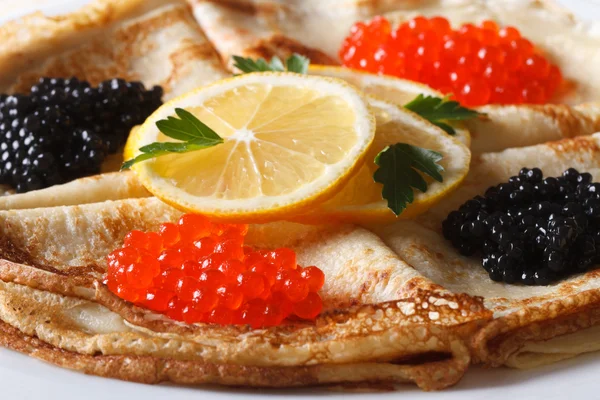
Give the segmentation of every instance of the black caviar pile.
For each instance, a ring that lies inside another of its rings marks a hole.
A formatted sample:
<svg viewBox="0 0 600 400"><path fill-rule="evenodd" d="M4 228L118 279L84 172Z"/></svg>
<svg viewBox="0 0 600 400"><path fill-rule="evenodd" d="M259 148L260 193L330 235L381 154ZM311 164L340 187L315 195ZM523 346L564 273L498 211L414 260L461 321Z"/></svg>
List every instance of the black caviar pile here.
<svg viewBox="0 0 600 400"><path fill-rule="evenodd" d="M87 82L76 79L41 78L31 89L30 94L0 95L0 184L9 185L20 193L43 188L100 172L101 164L108 154L116 153L125 142L131 128L141 123L157 108L162 104L162 88L157 86L147 91L141 82L127 82L122 79L113 79L102 82L95 89Z"/></svg>
<svg viewBox="0 0 600 400"><path fill-rule="evenodd" d="M481 255L482 265L492 280L529 285L546 285L570 275L584 271L594 264L600 262L600 183L593 183L590 173L580 173L572 168L565 171L561 177L544 177L541 170L523 168L518 175L510 178L508 182L489 188L483 196L477 196L463 204L458 210L451 212L443 223L443 234L464 256Z"/></svg>

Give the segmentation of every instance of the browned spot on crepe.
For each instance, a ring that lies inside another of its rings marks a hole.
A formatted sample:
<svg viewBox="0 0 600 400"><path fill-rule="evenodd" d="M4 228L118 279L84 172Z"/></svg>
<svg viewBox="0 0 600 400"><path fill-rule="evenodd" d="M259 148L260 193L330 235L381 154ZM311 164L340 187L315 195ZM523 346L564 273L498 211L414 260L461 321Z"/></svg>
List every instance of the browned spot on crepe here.
<svg viewBox="0 0 600 400"><path fill-rule="evenodd" d="M296 53L304 55L310 59L312 64L337 65L339 63L328 56L320 50L308 47L295 40L279 34L274 34L268 38L260 40L255 46L251 47L245 51L245 55L250 57L257 58L259 57L269 59L274 56L278 56L282 59L288 58L291 54Z"/></svg>
<svg viewBox="0 0 600 400"><path fill-rule="evenodd" d="M547 146L557 153L572 152L579 152L597 153L600 151L600 147L594 139L590 137L578 137L570 139L565 139L553 142L548 142Z"/></svg>

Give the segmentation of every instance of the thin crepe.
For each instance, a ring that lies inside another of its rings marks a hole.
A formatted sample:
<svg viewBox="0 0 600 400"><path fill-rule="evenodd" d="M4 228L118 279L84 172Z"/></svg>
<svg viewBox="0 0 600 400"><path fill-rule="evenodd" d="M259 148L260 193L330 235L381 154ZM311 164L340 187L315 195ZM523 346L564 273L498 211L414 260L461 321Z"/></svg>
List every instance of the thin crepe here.
<svg viewBox="0 0 600 400"><path fill-rule="evenodd" d="M224 72L215 52L195 22L190 11L184 2L176 0L165 1L157 0L144 1L140 0L99 0L79 10L63 16L47 17L39 12L8 23L0 28L0 92L5 93L27 91L41 76L62 77L75 77L87 80L94 86L103 80L119 77L124 79L141 81L147 86L162 85L167 99L224 76Z"/></svg>
<svg viewBox="0 0 600 400"><path fill-rule="evenodd" d="M45 189L5 196L0 196L0 210L19 209L84 204L110 200L116 200L128 198L148 197L152 196L139 182L134 174L129 172L111 172L82 178L60 185L56 185Z"/></svg>
<svg viewBox="0 0 600 400"><path fill-rule="evenodd" d="M600 57L596 51L600 44L600 37L596 26L578 21L574 16L551 0L511 0L497 1L475 0L418 0L414 1L396 0L379 1L375 0L301 0L289 1L265 0L189 0L193 7L196 18L225 61L235 54L247 54L262 42L274 37L291 38L311 48L320 50L334 60L338 60L337 53L340 45L354 22L383 14L395 24L417 15L433 16L438 15L447 17L455 27L466 22L475 23L485 19L491 19L502 25L513 25L547 54L549 58L559 66L571 84L556 100L573 104L597 100L600 92L600 80L595 72L600 68ZM266 57L272 53L262 52Z"/></svg>
<svg viewBox="0 0 600 400"><path fill-rule="evenodd" d="M345 24L340 23L340 18L355 20L361 19L353 6L347 7L351 2L343 0L338 2L326 1L302 0L261 2L227 0L215 2L192 1L194 14L209 39L218 50L224 64L231 66L231 56L236 55L250 57L270 57L274 55L284 58L295 52L307 55L316 64L336 64L337 57L333 48L322 49L332 30L344 29ZM327 27L327 35L323 34L323 27Z"/></svg>
<svg viewBox="0 0 600 400"><path fill-rule="evenodd" d="M560 350L549 356L548 352L536 350L546 345L544 341L590 328L600 323L600 271L596 270L573 276L552 285L532 287L492 282L475 257L462 257L441 235L441 222L449 212L477 194L481 194L490 186L506 181L523 167L540 167L547 176L557 176L570 167L589 172L596 177L600 176L600 134L591 136L568 139L520 149L509 149L499 153L484 154L475 161L462 187L428 212L415 221L399 222L386 227L376 227L375 231L401 258L426 277L450 291L484 297L484 305L494 313L494 320L474 336L472 345L476 360L494 366L505 364L516 367L534 366L573 356L581 352L596 350L598 346L597 336L582 334L576 336L578 341L559 340L557 346Z"/></svg>
<svg viewBox="0 0 600 400"><path fill-rule="evenodd" d="M328 283L321 291L327 311L313 324L294 323L264 330L252 330L248 327L182 324L133 306L113 295L97 280L105 269L105 255L121 242L125 231L132 229L156 229L159 222L176 218L180 213L155 199L151 198L66 207L2 212L0 255L0 338L4 345L61 365L90 373L144 382L217 383L231 385L267 386L297 386L321 384L373 382L392 383L411 381L428 390L444 388L460 379L470 360L466 340L489 315L475 298L447 293L398 259L373 233L352 226L312 227L283 223L252 227L247 241L257 247L287 245L296 249L300 264L318 264L326 274ZM285 378L273 379L279 372Z"/></svg>
<svg viewBox="0 0 600 400"><path fill-rule="evenodd" d="M596 101L600 98L600 80L594 78L600 66L600 58L595 50L600 46L600 38L593 27L584 24L549 0L507 0L500 2L480 0L388 1L330 0L319 1L235 0L218 1L212 0L188 0L193 7L195 17L227 65L231 67L231 56L240 55L269 58L275 55L286 56L293 52L300 52L312 59L313 64L322 63L322 57L313 56L316 48L338 63L337 50L353 23L384 13L394 24L420 14L429 16L440 15L449 18L454 25L486 19L496 20L501 24L515 25L559 65L570 82L566 91L556 98L555 102L575 104ZM528 146L563 138L592 134L600 130L600 108L597 103L573 107L557 105L486 106L481 109L488 117L465 122L472 135L472 150L474 154L503 150L504 148ZM402 106L420 93L431 94L432 90L397 79L395 85L396 91L387 90L378 76L363 76L359 79L349 71L335 71L335 75L359 87L367 93L376 95ZM287 38L304 44L308 49L261 45L273 39ZM311 69L310 74L331 75L327 70ZM519 129L522 125L528 126L527 130Z"/></svg>
<svg viewBox="0 0 600 400"><path fill-rule="evenodd" d="M117 77L132 81L142 81L148 88L158 84L165 90L164 101L227 75L217 54L196 23L189 8L184 1L174 0L165 1L159 0L98 0L75 12L61 16L49 17L39 12L8 23L0 27L0 93L26 92L41 77L75 77L86 80L95 85L105 80ZM102 172L117 171L123 162L121 154L107 157L102 167ZM13 194L9 187L0 188L0 194Z"/></svg>

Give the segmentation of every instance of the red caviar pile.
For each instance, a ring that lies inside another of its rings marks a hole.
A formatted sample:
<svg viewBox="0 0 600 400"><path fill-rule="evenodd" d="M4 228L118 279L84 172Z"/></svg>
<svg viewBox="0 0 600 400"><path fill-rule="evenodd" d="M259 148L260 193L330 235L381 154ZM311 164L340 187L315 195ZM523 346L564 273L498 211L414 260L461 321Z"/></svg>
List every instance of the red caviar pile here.
<svg viewBox="0 0 600 400"><path fill-rule="evenodd" d="M274 250L255 250L244 245L244 238L248 229L248 225L216 224L199 214L186 214L181 217L177 224L165 223L160 226L159 232L143 232L135 230L127 234L122 247L114 251L107 257L108 267L105 283L111 291L121 298L143 307L165 314L172 319L188 323L205 322L221 324L248 324L255 328L280 325L290 315L309 320L313 319L322 311L322 301L318 293L324 283L324 274L319 268L312 266L304 268L297 265L295 252L287 247Z"/></svg>
<svg viewBox="0 0 600 400"><path fill-rule="evenodd" d="M548 102L562 82L562 76L558 67L550 63L538 49L515 28L510 26L501 28L493 21L484 21L477 26L468 23L453 31L447 19L440 17L427 18L419 16L404 23L393 30L388 20L382 17L376 17L368 23L357 22L343 42L339 52L343 65L352 68L395 76L424 83L446 94L451 94L465 106L476 106L493 103L504 104L534 103L539 104Z"/></svg>

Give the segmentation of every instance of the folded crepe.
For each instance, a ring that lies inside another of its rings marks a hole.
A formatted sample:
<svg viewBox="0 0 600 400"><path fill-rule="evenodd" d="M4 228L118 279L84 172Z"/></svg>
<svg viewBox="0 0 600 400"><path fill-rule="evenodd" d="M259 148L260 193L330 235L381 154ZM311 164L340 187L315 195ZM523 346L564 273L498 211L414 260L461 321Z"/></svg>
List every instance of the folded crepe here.
<svg viewBox="0 0 600 400"><path fill-rule="evenodd" d="M96 85L102 81L117 77L132 81L142 81L148 88L158 84L163 87L166 100L226 75L217 54L196 23L188 6L184 1L172 0L99 0L75 12L62 16L48 17L39 12L8 23L0 27L0 93L28 92L31 86L41 77L77 77ZM102 167L102 172L117 171L123 161L121 153L107 157ZM0 190L0 194L11 194L10 188L5 187Z"/></svg>
<svg viewBox="0 0 600 400"><path fill-rule="evenodd" d="M313 64L322 63L321 57L313 58L314 49L319 49L339 65L337 53L343 39L355 22L383 14L395 24L417 15L448 17L454 25L486 19L495 20L501 24L515 26L547 53L551 60L556 63L571 82L569 89L554 101L573 105L584 102L597 101L600 97L600 80L595 78L600 62L596 49L600 47L600 37L594 29L576 20L573 16L550 1L522 0L511 0L499 2L475 0L462 0L406 1L402 0L378 1L345 0L341 1L322 0L316 1L296 0L283 2L275 0L188 0L193 7L195 17L227 65L231 67L231 55L269 58L275 55L286 56L293 52L299 52L311 58ZM528 146L558 139L590 134L600 131L600 106L596 103L573 107L558 105L485 106L480 109L488 117L465 122L472 135L472 150L474 154L503 150L508 147ZM420 93L431 94L435 92L401 79L394 79L395 90L389 90L384 80L376 76L360 74L346 70L317 69L308 71L312 74L335 76L346 80L367 92L403 106ZM282 41L282 36L304 44L309 50L261 45L271 41Z"/></svg>
<svg viewBox="0 0 600 400"><path fill-rule="evenodd" d="M274 55L285 57L293 53L306 54L315 64L337 64L337 43L331 42L330 37L341 37L345 29L350 26L343 21L355 21L365 18L350 1L329 1L307 0L273 1L262 2L229 0L209 2L195 0L190 2L193 7L194 14L210 41L215 45L225 64L231 66L231 56L236 55L250 57L270 57Z"/></svg>
<svg viewBox="0 0 600 400"><path fill-rule="evenodd" d="M161 85L165 90L165 100L222 77L224 72L215 51L195 22L191 12L185 2L176 0L98 0L75 12L61 16L48 17L39 12L0 26L0 93L25 92L42 76L57 77L75 77L86 80L95 85L104 80L118 77L132 81L142 81L146 86Z"/></svg>
<svg viewBox="0 0 600 400"><path fill-rule="evenodd" d="M291 323L272 328L253 330L245 326L187 325L134 306L113 296L100 281L106 266L105 257L113 249L121 244L124 234L131 229L157 229L159 223L176 219L181 214L153 197L76 206L0 212L0 344L62 366L97 375L149 383L168 381L188 384L213 383L232 385L279 387L334 384L389 384L413 381L426 390L441 389L458 381L470 362L467 340L490 315L478 299L449 293L422 276L402 261L373 234L361 228L350 226L313 227L284 223L252 227L247 239L250 244L259 247L291 246L297 253L300 264L319 266L326 274L326 285L321 291L326 311L313 323Z"/></svg>
<svg viewBox="0 0 600 400"><path fill-rule="evenodd" d="M20 209L57 206L64 205L74 205L92 203L109 200L116 200L130 198L147 197L152 196L141 184L132 172L110 172L102 174L78 179L64 184L52 186L48 188L19 194L0 196L0 210Z"/></svg>
<svg viewBox="0 0 600 400"><path fill-rule="evenodd" d="M254 55L253 49L275 38L288 38L303 44L313 50L320 50L334 60L338 60L337 54L342 41L356 21L370 18L376 15L384 15L396 24L418 15L447 17L454 26L468 22L475 23L485 19L493 20L502 25L516 26L524 35L545 52L552 61L557 64L571 85L564 93L559 93L556 101L574 104L597 100L600 92L600 77L595 73L600 67L600 57L597 50L600 45L600 36L597 25L583 23L552 0L513 0L495 1L473 0L437 0L419 1L391 0L384 1L372 0L293 0L289 1L269 0L189 0L194 9L194 15L224 60L229 60L232 55L239 54ZM264 46L260 55L268 56L287 52L279 48L268 53L269 46Z"/></svg>
<svg viewBox="0 0 600 400"><path fill-rule="evenodd" d="M482 155L475 161L462 187L415 221L398 222L386 227L375 227L374 230L398 256L426 277L454 293L465 293L483 298L486 308L494 313L494 319L473 337L472 347L475 360L495 366L504 364L522 368L546 364L587 352L600 349L600 341L594 333L600 321L600 272L596 270L576 275L551 285L534 287L492 282L476 258L461 256L441 234L441 223L448 213L476 195L481 195L490 186L506 181L523 167L540 167L546 176L557 176L570 167L589 172L596 177L600 176L600 133L591 136L568 139L535 146Z"/></svg>

